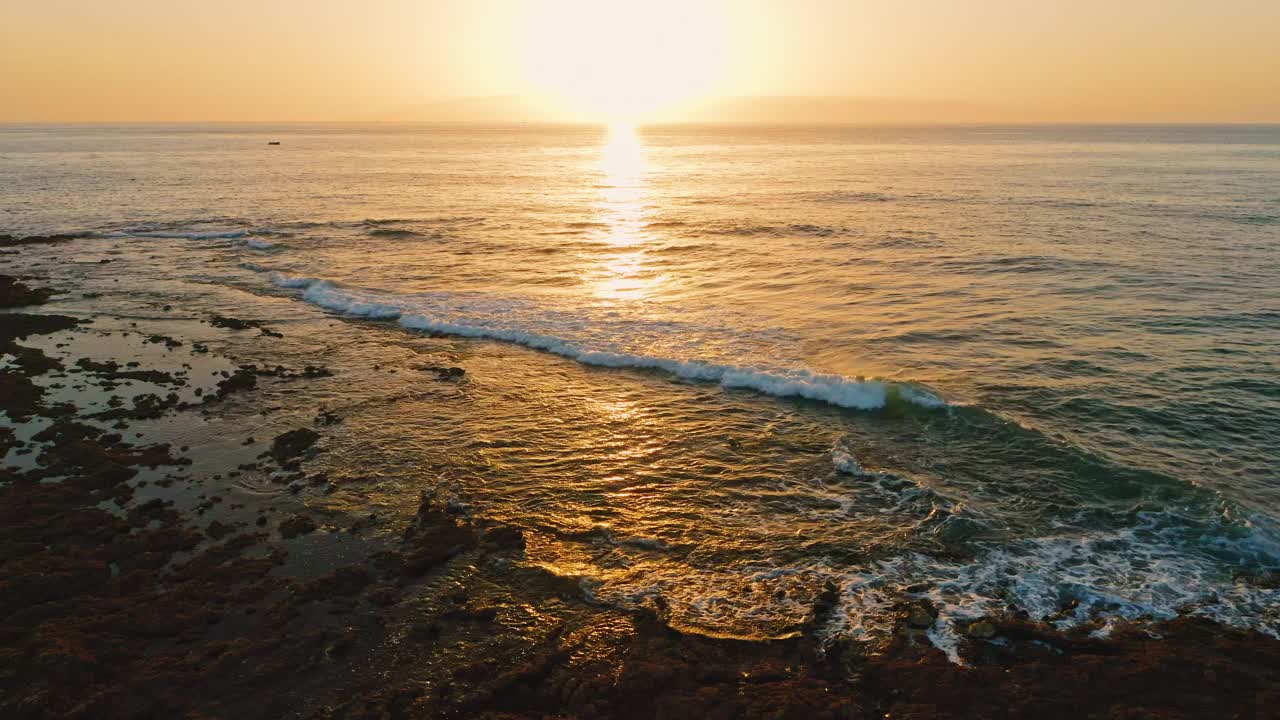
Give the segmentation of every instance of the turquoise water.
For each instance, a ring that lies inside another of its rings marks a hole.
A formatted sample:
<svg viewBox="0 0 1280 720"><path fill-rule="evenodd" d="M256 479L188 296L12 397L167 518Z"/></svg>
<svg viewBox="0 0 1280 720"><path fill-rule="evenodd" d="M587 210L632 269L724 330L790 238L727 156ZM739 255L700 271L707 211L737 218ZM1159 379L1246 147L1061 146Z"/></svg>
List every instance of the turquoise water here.
<svg viewBox="0 0 1280 720"><path fill-rule="evenodd" d="M793 631L826 580L839 583L844 610L824 632L864 637L883 631L885 610L902 591L930 597L945 611L936 638L945 645L949 619L1014 611L1067 624L1193 612L1275 632L1280 599L1262 578L1280 562L1275 523L1280 506L1280 127L665 128L235 125L230 126L0 127L0 233L85 232L92 243L159 249L168 272L397 324L405 333L434 332L511 348L512 362L530 363L527 347L570 369L548 381L478 378L500 401L480 403L460 423L518 439L484 448L481 472L500 477L462 487L480 509L545 534L530 560L572 575L604 603L663 603L677 623L718 634L779 635Z"/></svg>

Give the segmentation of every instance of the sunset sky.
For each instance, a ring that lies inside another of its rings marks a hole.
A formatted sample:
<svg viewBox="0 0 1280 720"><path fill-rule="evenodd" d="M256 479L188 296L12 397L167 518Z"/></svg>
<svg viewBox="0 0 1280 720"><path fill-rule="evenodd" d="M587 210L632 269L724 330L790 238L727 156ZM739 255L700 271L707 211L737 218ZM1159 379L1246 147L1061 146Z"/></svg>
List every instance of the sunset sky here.
<svg viewBox="0 0 1280 720"><path fill-rule="evenodd" d="M733 119L720 98L752 96L856 97L858 103L811 102L791 111L797 120L1011 121L1280 121L1280 3L1273 0L1076 0L1067 4L1000 0L890 2L878 0L456 0L224 0L215 3L160 0L5 0L0 27L0 121L393 120L434 119L511 112L513 119L624 120ZM518 95L518 101L456 101Z"/></svg>

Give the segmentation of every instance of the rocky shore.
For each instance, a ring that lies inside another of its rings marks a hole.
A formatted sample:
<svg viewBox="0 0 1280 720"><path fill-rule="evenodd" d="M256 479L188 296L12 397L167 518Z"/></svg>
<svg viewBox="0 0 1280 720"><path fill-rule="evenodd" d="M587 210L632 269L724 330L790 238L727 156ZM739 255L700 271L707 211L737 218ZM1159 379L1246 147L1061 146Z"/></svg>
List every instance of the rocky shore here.
<svg viewBox="0 0 1280 720"><path fill-rule="evenodd" d="M661 606L633 613L591 603L575 581L521 563L526 541L523 530L473 514L444 483L426 490L402 518L359 504L358 469L329 449L336 434L360 435L334 410L298 399L299 384L331 383L341 393L341 372L314 364L268 364L258 357L235 357L246 338L267 347L284 336L261 319L234 317L235 309L180 321L83 311L97 300L81 293L71 311L58 300L77 294L44 278L0 275L0 718L1266 718L1280 705L1280 641L1195 619L1119 628L1104 640L1007 617L972 622L956 665L924 638L933 611L925 604L903 598L896 635L876 645L819 642L811 634L775 641L726 640L682 633L665 624ZM466 369L434 360L417 368L424 381L446 385L464 379ZM211 349L209 338L239 338L242 344ZM828 602L814 604L812 626L822 623ZM279 416L269 435L247 435Z"/></svg>

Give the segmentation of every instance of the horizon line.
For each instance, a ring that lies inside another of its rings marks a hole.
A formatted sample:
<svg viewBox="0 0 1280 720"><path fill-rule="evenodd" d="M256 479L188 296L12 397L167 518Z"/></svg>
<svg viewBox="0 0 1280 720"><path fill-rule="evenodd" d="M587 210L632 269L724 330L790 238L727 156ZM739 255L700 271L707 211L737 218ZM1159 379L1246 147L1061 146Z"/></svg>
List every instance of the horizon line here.
<svg viewBox="0 0 1280 720"><path fill-rule="evenodd" d="M1260 120L966 120L959 121L933 120L829 120L771 121L718 119L714 120L670 120L628 123L636 127L704 126L813 127L1017 127L1040 126L1078 127L1117 126L1149 127L1168 126L1280 126L1280 119ZM564 126L585 127L608 126L618 123L606 120L565 120L493 119L477 120L455 119L378 119L236 119L72 120L0 120L0 126L75 125L248 125L259 124L304 125L308 124L387 125L439 125L470 126Z"/></svg>

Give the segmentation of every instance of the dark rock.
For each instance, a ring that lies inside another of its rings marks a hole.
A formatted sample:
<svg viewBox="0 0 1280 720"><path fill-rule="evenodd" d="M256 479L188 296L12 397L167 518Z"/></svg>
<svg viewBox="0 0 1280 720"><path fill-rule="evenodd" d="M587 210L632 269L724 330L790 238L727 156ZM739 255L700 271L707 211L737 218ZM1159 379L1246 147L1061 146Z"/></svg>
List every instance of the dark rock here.
<svg viewBox="0 0 1280 720"><path fill-rule="evenodd" d="M227 395L233 392L254 389L257 383L256 375L251 371L243 369L237 369L236 371L217 383L217 393L205 395L205 402L209 402Z"/></svg>
<svg viewBox="0 0 1280 720"><path fill-rule="evenodd" d="M11 235L0 235L0 247L11 247L23 245L38 244L50 244L66 242L72 240L87 237L82 233L78 234L66 234L34 235L18 238Z"/></svg>
<svg viewBox="0 0 1280 720"><path fill-rule="evenodd" d="M918 629L926 629L933 625L937 616L937 611L928 600L916 600L908 603L900 610L900 615L910 627Z"/></svg>
<svg viewBox="0 0 1280 720"><path fill-rule="evenodd" d="M811 631L822 626L829 620L832 613L838 606L840 594L838 585L832 580L826 580L822 591L818 596L804 624L805 631Z"/></svg>
<svg viewBox="0 0 1280 720"><path fill-rule="evenodd" d="M438 623L432 622L425 622L412 625L407 629L405 637L411 642L416 643L424 643L433 642L439 638L443 629Z"/></svg>
<svg viewBox="0 0 1280 720"><path fill-rule="evenodd" d="M463 378L466 372L464 368L453 366L422 365L416 367L417 370L434 373L439 380L453 380Z"/></svg>
<svg viewBox="0 0 1280 720"><path fill-rule="evenodd" d="M0 275L0 307L13 307L42 304L55 292L51 289L47 288L34 289L13 277L6 275Z"/></svg>
<svg viewBox="0 0 1280 720"><path fill-rule="evenodd" d="M85 321L62 315L45 314L5 313L0 328L0 344L23 339L31 335L51 334L57 332L74 328Z"/></svg>
<svg viewBox="0 0 1280 720"><path fill-rule="evenodd" d="M370 603L380 607L388 607L397 601L399 594L398 590L394 586L386 585L380 585L372 590L367 594L367 598Z"/></svg>
<svg viewBox="0 0 1280 720"><path fill-rule="evenodd" d="M367 569L354 566L345 566L303 585L299 591L299 595L304 598L314 600L324 600L336 597L344 597L359 594L371 583L372 577Z"/></svg>
<svg viewBox="0 0 1280 720"><path fill-rule="evenodd" d="M128 409L122 408L116 408L89 415L92 419L113 420L125 418L132 419L155 419L161 417L169 410L176 407L181 403L178 394L171 393L162 398L158 395L153 393L145 393L134 398L133 407Z"/></svg>
<svg viewBox="0 0 1280 720"><path fill-rule="evenodd" d="M482 544L489 547L505 549L510 549L524 551L526 544L524 534L522 530L513 526L503 525L489 528L483 534L481 540Z"/></svg>
<svg viewBox="0 0 1280 720"><path fill-rule="evenodd" d="M226 329L237 330L258 329L261 335L279 338L283 338L283 334L273 331L266 327L261 321L241 319L222 315L214 315L209 322L212 326Z"/></svg>
<svg viewBox="0 0 1280 720"><path fill-rule="evenodd" d="M39 349L28 347L14 343L10 343L6 346L0 344L0 352L14 356L13 365L19 368L28 375L37 375L56 370L61 370L65 369L60 361L47 355Z"/></svg>
<svg viewBox="0 0 1280 720"><path fill-rule="evenodd" d="M322 366L315 366L307 365L302 372L302 376L306 378L314 378L329 377L333 375L333 372L327 368Z"/></svg>
<svg viewBox="0 0 1280 720"><path fill-rule="evenodd" d="M176 377L170 373L152 370L148 371L138 370L122 370L120 365L114 361L97 362L87 358L82 358L76 361L76 366L85 371L113 380L135 380L157 384L169 384L181 386L186 384L185 380Z"/></svg>
<svg viewBox="0 0 1280 720"><path fill-rule="evenodd" d="M43 404L45 390L30 380L26 373L16 370L0 369L0 410L4 410L11 419L22 422L36 414L47 414L48 409Z"/></svg>
<svg viewBox="0 0 1280 720"><path fill-rule="evenodd" d="M320 438L319 434L308 428L299 428L281 434L273 439L269 454L278 462L283 463L298 458L313 446Z"/></svg>
<svg viewBox="0 0 1280 720"><path fill-rule="evenodd" d="M155 344L162 344L171 349L182 346L183 342L168 336L158 334L154 334L145 338L143 342Z"/></svg>
<svg viewBox="0 0 1280 720"><path fill-rule="evenodd" d="M0 426L0 458L5 455L13 448L21 446L21 442L16 439L16 436L12 428Z"/></svg>
<svg viewBox="0 0 1280 720"><path fill-rule="evenodd" d="M441 617L445 619L484 623L494 622L498 616L499 608L491 606L477 606L465 605L467 606L446 611Z"/></svg>
<svg viewBox="0 0 1280 720"><path fill-rule="evenodd" d="M215 327L237 330L242 330L254 328L261 328L262 324L260 321L246 320L220 315L214 315L210 320L210 324Z"/></svg>
<svg viewBox="0 0 1280 720"><path fill-rule="evenodd" d="M965 629L965 635L971 638L984 640L993 638L996 634L996 630L995 626L992 622L985 620L980 620L970 623Z"/></svg>
<svg viewBox="0 0 1280 720"><path fill-rule="evenodd" d="M206 528L206 535L214 540L220 540L232 532L233 528L216 520L210 523Z"/></svg>
<svg viewBox="0 0 1280 720"><path fill-rule="evenodd" d="M303 515L294 515L281 522L279 526L279 530L282 537L289 539L305 534L308 534L316 530L318 526L310 517Z"/></svg>
<svg viewBox="0 0 1280 720"><path fill-rule="evenodd" d="M10 374L5 380L0 380L0 390L6 387L19 394L6 398L4 392L0 392L0 409L7 408L14 409L25 408L23 416L31 414L39 407L38 398L43 396L44 390L35 386L24 377L63 369L61 362L46 355L40 350L20 345L15 342L31 335L49 334L73 328L83 321L68 316L19 313L5 313L0 318L0 353L13 355L15 370L0 371Z"/></svg>

